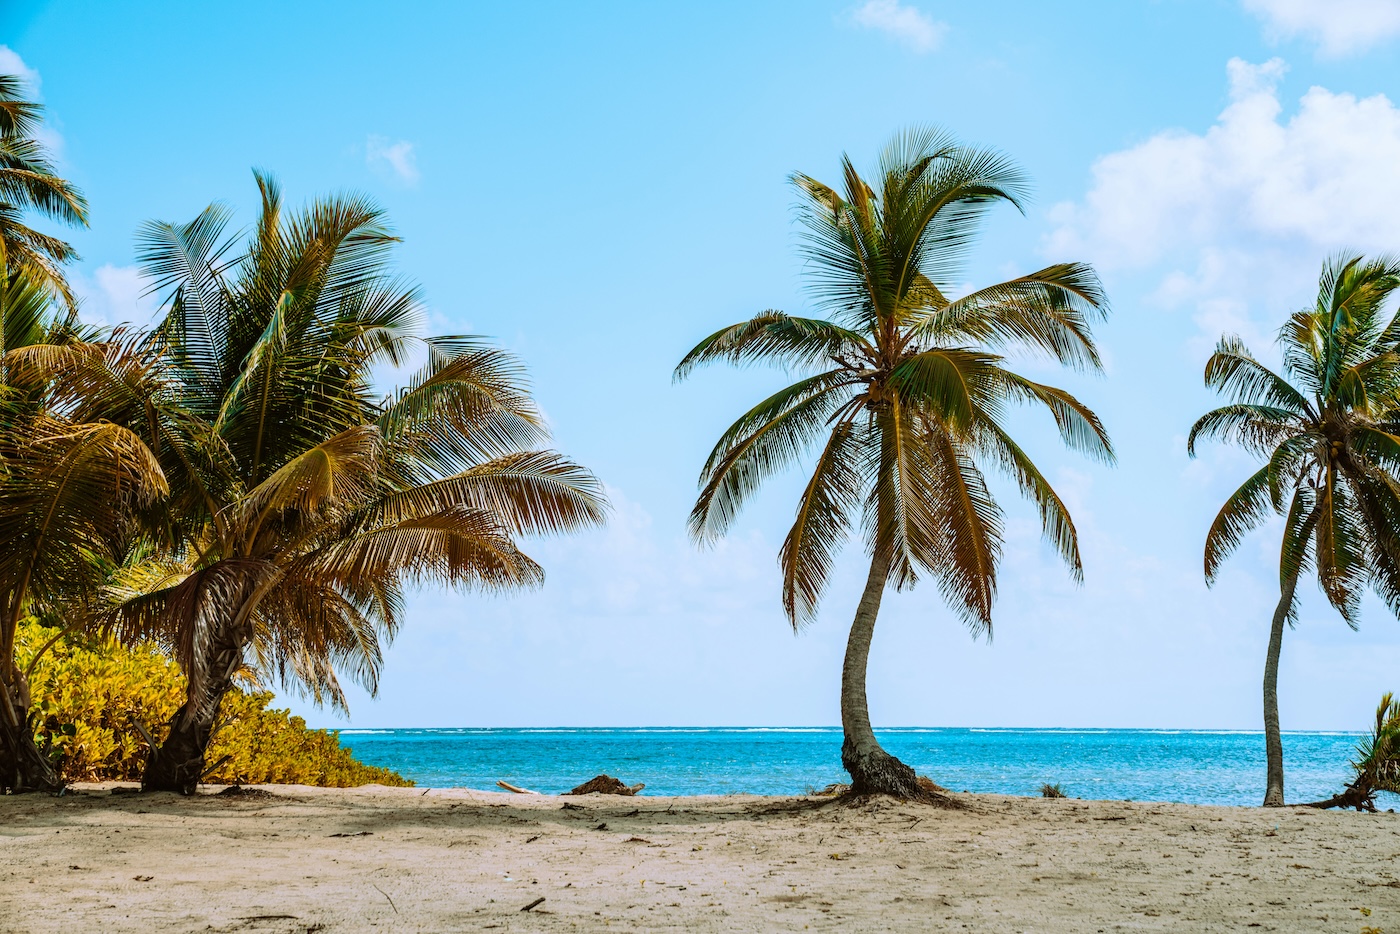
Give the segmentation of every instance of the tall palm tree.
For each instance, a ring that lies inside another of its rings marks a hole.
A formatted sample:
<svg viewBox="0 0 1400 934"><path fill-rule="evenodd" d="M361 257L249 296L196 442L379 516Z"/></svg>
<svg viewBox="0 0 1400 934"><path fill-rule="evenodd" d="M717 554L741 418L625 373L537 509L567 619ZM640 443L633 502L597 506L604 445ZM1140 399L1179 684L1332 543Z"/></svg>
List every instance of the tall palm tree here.
<svg viewBox="0 0 1400 934"><path fill-rule="evenodd" d="M1283 357L1283 376L1259 363L1237 337L1223 337L1205 368L1205 385L1228 395L1233 401L1202 416L1191 429L1187 451L1194 457L1199 440L1212 438L1235 443L1266 461L1224 504L1208 532L1203 565L1207 582L1213 584L1223 562L1249 532L1274 512L1285 516L1279 566L1280 596L1272 620L1263 681L1267 768L1264 806L1284 805L1284 765L1277 700L1278 667L1285 624L1295 619L1297 586L1301 576L1315 567L1322 591L1348 624L1358 626L1360 597L1368 585L1400 616L1400 361L1400 315L1387 318L1384 307L1400 286L1400 259L1340 255L1325 262L1314 307L1295 313L1277 334Z"/></svg>
<svg viewBox="0 0 1400 934"><path fill-rule="evenodd" d="M136 513L168 490L159 464L141 439L125 427L108 422L85 421L61 401L50 380L24 363L34 353L74 353L85 335L74 324L71 311L59 312L50 285L25 266L0 279L0 334L7 350L0 358L0 788L13 791L33 789L56 790L60 782L35 745L31 726L28 674L15 663L15 635L19 623L26 614L59 614L81 603L101 584L101 563L119 560Z"/></svg>
<svg viewBox="0 0 1400 934"><path fill-rule="evenodd" d="M75 301L60 267L76 257L72 247L62 240L35 230L24 223L24 211L31 210L70 225L87 226L87 203L76 187L57 176L46 148L35 136L42 119L43 107L24 99L21 80L16 76L0 74L0 255L0 268L10 273L23 268L31 281L43 284L73 308Z"/></svg>
<svg viewBox="0 0 1400 934"><path fill-rule="evenodd" d="M830 318L798 318L773 310L716 332L688 353L675 372L679 379L706 362L769 363L810 374L754 406L724 433L704 467L689 530L703 544L725 535L743 504L766 479L816 448L815 463L780 555L783 607L794 629L812 620L839 549L859 523L871 566L848 639L842 679L843 762L856 793L882 792L905 798L923 797L913 770L881 748L870 725L866 695L867 659L882 594L890 583L903 590L927 573L974 634L990 633L1002 534L1002 515L981 469L988 463L1008 474L1039 510L1044 532L1078 580L1082 575L1076 532L1066 506L1003 425L1008 406L1026 402L1047 407L1069 447L1111 462L1111 445L1097 417L1068 393L1011 372L999 350L1039 353L1072 368L1100 368L1089 322L1108 308L1096 274L1084 264L1060 264L956 298L947 294L961 280L961 265L985 210L999 202L1022 206L1024 179L1003 155L965 146L934 130L916 129L896 136L884 151L873 185L861 177L845 156L841 192L801 173L795 176L813 294Z"/></svg>
<svg viewBox="0 0 1400 934"><path fill-rule="evenodd" d="M223 235L229 214L216 204L188 224L151 223L141 233L141 261L156 290L168 296L165 317L144 347L158 365L134 370L75 363L70 369L93 410L149 439L170 475L172 508L153 537L116 571L108 591L114 627L127 638L157 638L172 650L188 677L188 696L145 770L144 788L190 793L198 782L220 699L244 664L331 702L343 702L337 671L373 690L378 675L381 643L399 628L406 585L422 581L501 590L538 584L544 573L518 546L520 536L564 532L602 522L606 503L594 475L544 446L548 434L513 358L471 337L425 337L418 293L392 274L387 261L394 242L379 209L355 196L322 199L287 217L275 182L258 174L262 211L244 249ZM411 384L386 396L375 390L376 371L415 360L422 362Z"/></svg>

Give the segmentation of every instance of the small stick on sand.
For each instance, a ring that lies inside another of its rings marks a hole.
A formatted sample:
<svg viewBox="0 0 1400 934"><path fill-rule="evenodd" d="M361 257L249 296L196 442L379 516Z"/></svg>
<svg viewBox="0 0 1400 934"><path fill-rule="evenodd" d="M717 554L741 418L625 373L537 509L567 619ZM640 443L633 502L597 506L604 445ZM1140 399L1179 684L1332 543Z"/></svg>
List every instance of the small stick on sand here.
<svg viewBox="0 0 1400 934"><path fill-rule="evenodd" d="M521 912L528 912L540 905L546 900L545 897L540 897L520 909Z"/></svg>
<svg viewBox="0 0 1400 934"><path fill-rule="evenodd" d="M541 794L541 793L516 786L508 783L502 780L498 780L496 785L508 791L519 794Z"/></svg>

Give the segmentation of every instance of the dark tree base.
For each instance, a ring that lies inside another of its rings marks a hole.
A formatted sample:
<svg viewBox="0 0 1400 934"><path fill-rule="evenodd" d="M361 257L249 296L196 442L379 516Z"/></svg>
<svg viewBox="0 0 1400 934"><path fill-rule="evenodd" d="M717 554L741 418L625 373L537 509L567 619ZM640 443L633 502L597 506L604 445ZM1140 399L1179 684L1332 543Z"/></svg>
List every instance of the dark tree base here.
<svg viewBox="0 0 1400 934"><path fill-rule="evenodd" d="M212 716L208 721L197 716L186 722L188 703L180 708L171 720L169 734L161 745L151 750L142 779L142 792L170 791L189 796L195 793L205 771L205 755L212 732Z"/></svg>
<svg viewBox="0 0 1400 934"><path fill-rule="evenodd" d="M863 744L860 748L847 737L842 747L842 763L853 779L848 795L885 795L906 801L930 802L942 798L931 788L921 784L914 770L875 744Z"/></svg>
<svg viewBox="0 0 1400 934"><path fill-rule="evenodd" d="M10 794L30 792L60 793L65 786L35 743L33 735L27 728L15 729L6 724L0 723L0 791Z"/></svg>

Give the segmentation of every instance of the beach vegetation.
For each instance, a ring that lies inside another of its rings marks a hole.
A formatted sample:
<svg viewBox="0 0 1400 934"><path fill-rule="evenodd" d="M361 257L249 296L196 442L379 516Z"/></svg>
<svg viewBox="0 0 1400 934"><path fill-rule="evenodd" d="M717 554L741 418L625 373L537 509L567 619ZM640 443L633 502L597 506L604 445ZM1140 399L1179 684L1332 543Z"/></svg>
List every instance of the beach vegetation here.
<svg viewBox="0 0 1400 934"><path fill-rule="evenodd" d="M1045 357L1072 369L1098 371L1101 365L1090 327L1109 307L1095 270L1083 263L1061 263L959 296L967 254L986 212L998 205L1024 206L1026 178L1003 154L962 144L938 130L916 128L899 134L885 147L874 179L868 180L843 156L841 183L834 187L802 173L794 175L811 295L826 317L799 317L772 309L712 333L685 356L674 373L679 380L706 363L771 364L802 377L754 406L723 433L703 468L688 530L699 544L713 543L731 528L740 509L768 478L811 455L811 472L779 556L783 610L795 630L812 621L843 544L859 528L870 568L849 634L842 675L843 764L851 776L853 794L884 793L907 799L929 798L913 770L879 746L867 706L866 669L876 619L885 589L906 590L931 577L948 605L975 635L990 635L1003 535L1003 513L985 478L987 468L1005 474L1038 509L1044 534L1078 581L1083 571L1074 524L1062 499L1006 428L1009 410L1023 403L1047 409L1068 447L1109 463L1114 451L1097 416L1069 393L1012 371L1005 355L1012 352Z"/></svg>
<svg viewBox="0 0 1400 934"><path fill-rule="evenodd" d="M1278 568L1280 593L1272 618L1263 679L1263 705L1267 767L1264 806L1284 806L1284 761L1278 707L1278 668L1285 626L1296 621L1299 582L1305 573L1314 573L1326 599L1353 629L1359 625L1362 594L1370 587L1394 614L1400 615L1400 313L1386 313L1387 305L1400 288L1400 259L1340 253L1324 262L1314 305L1294 313L1277 333L1283 364L1280 374L1255 358L1237 336L1223 336L1205 367L1205 383L1232 401L1202 416L1192 428L1186 446L1193 457L1201 441L1216 440L1239 445L1264 462L1225 502L1206 534L1204 576L1213 585L1223 563L1248 533L1274 515L1284 517Z"/></svg>
<svg viewBox="0 0 1400 934"><path fill-rule="evenodd" d="M1066 798L1067 796L1060 783L1043 783L1039 792L1042 797L1049 799L1057 799Z"/></svg>
<svg viewBox="0 0 1400 934"><path fill-rule="evenodd" d="M62 782L139 781L149 752L150 739L160 742L168 722L185 698L185 678L177 665L150 643L126 646L101 635L70 632L29 619L18 629L17 654L20 665L29 670L38 745ZM392 771L358 762L333 731L307 729L304 719L270 706L275 695L259 688L246 671L223 698L208 752L210 763L202 780L218 784L288 783L344 787L374 783L400 786L413 784Z"/></svg>

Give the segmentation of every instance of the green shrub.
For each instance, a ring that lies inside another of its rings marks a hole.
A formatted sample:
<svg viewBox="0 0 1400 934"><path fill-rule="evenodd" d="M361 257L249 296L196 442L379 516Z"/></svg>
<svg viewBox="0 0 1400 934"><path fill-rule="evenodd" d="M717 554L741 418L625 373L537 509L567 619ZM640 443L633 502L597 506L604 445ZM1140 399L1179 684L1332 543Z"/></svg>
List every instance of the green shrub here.
<svg viewBox="0 0 1400 934"><path fill-rule="evenodd" d="M38 722L37 738L41 748L48 749L65 781L139 780L149 749L135 722L149 730L158 743L164 738L168 722L184 700L185 679L176 665L152 646L126 648L107 640L63 635L39 658L31 675L31 693ZM339 744L338 732L307 729L304 719L285 709L269 709L273 692L235 688L226 695L220 707L218 725L205 760L215 768L204 779L212 783L294 783L344 788L371 783L400 786L414 784L391 770L365 765ZM17 652L20 668L28 668L36 653L60 633L30 620L19 628Z"/></svg>

